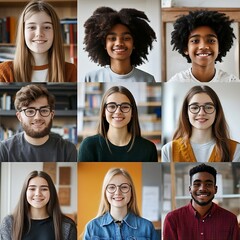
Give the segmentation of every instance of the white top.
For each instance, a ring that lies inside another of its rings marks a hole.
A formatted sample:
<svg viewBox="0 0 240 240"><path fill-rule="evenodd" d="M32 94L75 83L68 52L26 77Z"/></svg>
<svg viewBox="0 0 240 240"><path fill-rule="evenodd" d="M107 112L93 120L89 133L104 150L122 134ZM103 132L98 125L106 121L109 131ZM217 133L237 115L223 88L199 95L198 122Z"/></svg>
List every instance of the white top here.
<svg viewBox="0 0 240 240"><path fill-rule="evenodd" d="M171 78L170 77L169 82L202 82L200 81L194 77L192 73L191 68L188 69L183 71L182 71L176 74ZM233 75L216 68L216 72L215 75L211 81L208 82L240 82L240 81L237 77Z"/></svg>
<svg viewBox="0 0 240 240"><path fill-rule="evenodd" d="M48 80L48 64L40 66L34 66L33 69L32 78L32 82L47 82Z"/></svg>
<svg viewBox="0 0 240 240"><path fill-rule="evenodd" d="M206 159L209 159L215 144L215 142L216 141L212 140L210 142L202 144L199 144L191 142L191 146L193 150L197 162L206 162ZM172 142L173 141L169 142L162 147L161 153L162 159L161 161L164 162L168 162L172 161ZM238 143L233 157L233 161L231 162L240 162L240 144Z"/></svg>
<svg viewBox="0 0 240 240"><path fill-rule="evenodd" d="M154 77L150 74L134 67L133 67L132 71L127 74L123 75L117 74L111 70L110 66L106 66L98 70L92 71L86 74L84 81L87 82L155 82Z"/></svg>

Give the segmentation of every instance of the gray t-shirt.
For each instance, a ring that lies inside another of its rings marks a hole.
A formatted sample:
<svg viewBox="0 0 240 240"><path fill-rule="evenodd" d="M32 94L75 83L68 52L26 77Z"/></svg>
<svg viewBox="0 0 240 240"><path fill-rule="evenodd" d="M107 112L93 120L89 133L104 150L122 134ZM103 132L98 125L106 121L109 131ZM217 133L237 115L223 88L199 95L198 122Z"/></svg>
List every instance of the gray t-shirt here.
<svg viewBox="0 0 240 240"><path fill-rule="evenodd" d="M155 82L154 77L150 74L134 67L133 67L132 71L127 74L123 75L120 75L113 72L109 66L107 66L97 70L93 71L86 74L84 81L87 82Z"/></svg>
<svg viewBox="0 0 240 240"><path fill-rule="evenodd" d="M49 138L44 144L40 145L33 145L26 141L23 132L21 132L6 140L0 142L0 162L77 162L77 150L74 144L64 139L60 135L53 133L49 133Z"/></svg>

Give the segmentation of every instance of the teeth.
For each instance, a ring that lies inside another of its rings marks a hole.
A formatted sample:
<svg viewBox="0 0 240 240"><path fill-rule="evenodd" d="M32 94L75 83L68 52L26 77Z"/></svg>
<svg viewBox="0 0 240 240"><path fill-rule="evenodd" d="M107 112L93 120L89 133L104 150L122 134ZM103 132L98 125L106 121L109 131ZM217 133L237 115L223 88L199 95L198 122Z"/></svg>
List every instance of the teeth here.
<svg viewBox="0 0 240 240"><path fill-rule="evenodd" d="M197 55L202 57L209 56L211 54L197 54Z"/></svg>

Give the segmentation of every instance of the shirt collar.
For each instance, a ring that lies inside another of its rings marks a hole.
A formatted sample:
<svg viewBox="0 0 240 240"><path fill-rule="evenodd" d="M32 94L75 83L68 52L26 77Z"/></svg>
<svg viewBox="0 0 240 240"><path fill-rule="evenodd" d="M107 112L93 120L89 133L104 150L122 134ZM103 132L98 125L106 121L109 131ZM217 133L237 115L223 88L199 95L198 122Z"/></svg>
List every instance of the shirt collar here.
<svg viewBox="0 0 240 240"><path fill-rule="evenodd" d="M212 202L212 205L208 212L204 217L205 218L207 217L211 217L211 214L212 216L218 207L218 205ZM198 212L193 208L192 203L193 200L192 199L188 205L189 210L195 217L199 216Z"/></svg>
<svg viewBox="0 0 240 240"><path fill-rule="evenodd" d="M124 219L123 218L123 222L129 226L130 228L137 229L137 217L132 213L128 213ZM113 221L114 223L114 220L110 213L108 211L106 214L102 216L102 220L100 224L101 224L102 227L108 225L110 225Z"/></svg>

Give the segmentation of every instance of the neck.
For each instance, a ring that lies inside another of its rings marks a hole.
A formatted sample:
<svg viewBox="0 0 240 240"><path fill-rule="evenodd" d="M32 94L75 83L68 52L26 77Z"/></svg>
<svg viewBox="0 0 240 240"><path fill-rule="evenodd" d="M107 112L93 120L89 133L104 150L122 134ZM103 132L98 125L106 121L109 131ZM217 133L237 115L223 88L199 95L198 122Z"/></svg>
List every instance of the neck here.
<svg viewBox="0 0 240 240"><path fill-rule="evenodd" d="M32 53L32 54L34 58L35 66L40 66L48 64L48 53L36 54L38 53Z"/></svg>
<svg viewBox="0 0 240 240"><path fill-rule="evenodd" d="M39 220L41 219L45 219L49 217L49 213L48 215L46 208L39 208L41 209L34 208L32 207L30 211L31 219Z"/></svg>
<svg viewBox="0 0 240 240"><path fill-rule="evenodd" d="M27 142L33 145L38 145L36 146L42 145L49 139L49 135L47 135L41 138L33 138L29 136L24 132L24 137Z"/></svg>
<svg viewBox="0 0 240 240"><path fill-rule="evenodd" d="M110 66L111 70L117 74L122 75L128 74L128 73L132 71L133 67L131 66L130 59L128 60L123 61L115 60L111 60L111 62Z"/></svg>
<svg viewBox="0 0 240 240"><path fill-rule="evenodd" d="M212 202L211 201L208 205L204 206L201 206L197 204L194 200L192 200L192 204L193 208L197 211L200 216L203 217L207 214L212 206Z"/></svg>
<svg viewBox="0 0 240 240"><path fill-rule="evenodd" d="M209 142L213 139L212 132L212 128L210 128L206 130L202 130L194 128L192 128L192 134L190 138L191 141L195 143L201 144Z"/></svg>
<svg viewBox="0 0 240 240"><path fill-rule="evenodd" d="M107 133L107 137L109 141L113 144L117 146L126 146L130 141L132 136L131 135L127 130L127 127L123 129L118 129L114 128L114 129L110 127Z"/></svg>
<svg viewBox="0 0 240 240"><path fill-rule="evenodd" d="M208 66L204 67L200 66L195 66L193 65L191 70L194 77L201 82L208 82L212 80L214 78L215 74L215 65Z"/></svg>
<svg viewBox="0 0 240 240"><path fill-rule="evenodd" d="M111 207L110 213L114 220L117 221L121 221L126 217L127 213L127 207L119 208Z"/></svg>

